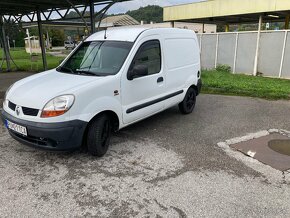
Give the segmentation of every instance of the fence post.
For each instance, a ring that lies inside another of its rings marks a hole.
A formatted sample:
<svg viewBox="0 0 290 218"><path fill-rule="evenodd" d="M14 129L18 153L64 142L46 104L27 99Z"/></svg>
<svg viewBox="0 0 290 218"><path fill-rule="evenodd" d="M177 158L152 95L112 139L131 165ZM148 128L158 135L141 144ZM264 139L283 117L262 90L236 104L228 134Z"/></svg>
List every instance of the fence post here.
<svg viewBox="0 0 290 218"><path fill-rule="evenodd" d="M202 49L202 38L203 34L200 34L200 42L199 47L200 45L200 52Z"/></svg>
<svg viewBox="0 0 290 218"><path fill-rule="evenodd" d="M217 67L218 53L219 39L219 34L217 33L216 47L215 61L215 69Z"/></svg>
<svg viewBox="0 0 290 218"><path fill-rule="evenodd" d="M261 32L261 28L263 19L262 15L260 15L259 20L259 26L257 36L257 43L256 48L255 59L254 66L253 75L255 76L257 75L258 67L258 60L259 52L260 44Z"/></svg>
<svg viewBox="0 0 290 218"><path fill-rule="evenodd" d="M283 46L281 60L280 68L279 73L279 77L280 79L282 75L283 65L284 61L285 51L286 44L288 31L286 30L285 29L285 33Z"/></svg>
<svg viewBox="0 0 290 218"><path fill-rule="evenodd" d="M202 38L203 34L200 34L200 57L201 69L202 67Z"/></svg>
<svg viewBox="0 0 290 218"><path fill-rule="evenodd" d="M237 31L236 35L235 48L234 60L233 71L234 75L236 72L236 66L237 56L238 44L239 34Z"/></svg>

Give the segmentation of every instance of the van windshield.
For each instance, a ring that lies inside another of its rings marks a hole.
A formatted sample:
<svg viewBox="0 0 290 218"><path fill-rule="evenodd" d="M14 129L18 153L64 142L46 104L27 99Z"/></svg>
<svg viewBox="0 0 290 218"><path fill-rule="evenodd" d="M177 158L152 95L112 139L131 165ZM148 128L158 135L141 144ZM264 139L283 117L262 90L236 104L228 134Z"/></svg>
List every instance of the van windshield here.
<svg viewBox="0 0 290 218"><path fill-rule="evenodd" d="M94 41L92 42L84 42L72 55L65 63L57 68L57 71L61 72L81 75L102 76L114 75L118 73L121 68L133 45L133 42L109 41Z"/></svg>

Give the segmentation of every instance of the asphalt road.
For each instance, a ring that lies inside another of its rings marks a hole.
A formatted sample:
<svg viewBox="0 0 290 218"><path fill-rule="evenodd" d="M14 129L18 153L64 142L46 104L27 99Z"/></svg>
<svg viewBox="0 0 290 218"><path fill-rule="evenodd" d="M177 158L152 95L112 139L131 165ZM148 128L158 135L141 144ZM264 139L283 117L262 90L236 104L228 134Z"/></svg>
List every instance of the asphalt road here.
<svg viewBox="0 0 290 218"><path fill-rule="evenodd" d="M271 180L266 175L249 167L242 162L226 154L216 143L259 131L273 128L290 130L290 102L284 101L270 101L249 98L207 95L201 95L198 99L196 110L191 115L185 116L179 114L177 106L148 119L126 128L113 136L112 145L104 158L97 159L85 153L76 152L72 153L52 153L27 147L11 139L4 127L0 126L0 217L67 217L78 216L115 217L290 217L290 183Z"/></svg>

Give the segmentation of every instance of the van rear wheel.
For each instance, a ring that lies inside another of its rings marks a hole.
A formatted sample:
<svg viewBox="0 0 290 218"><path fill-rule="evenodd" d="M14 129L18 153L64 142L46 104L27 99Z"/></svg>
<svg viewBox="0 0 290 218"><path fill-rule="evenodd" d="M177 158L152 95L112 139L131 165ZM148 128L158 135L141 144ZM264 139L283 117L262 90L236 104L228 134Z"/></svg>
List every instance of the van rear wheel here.
<svg viewBox="0 0 290 218"><path fill-rule="evenodd" d="M193 88L189 88L185 96L183 101L179 104L179 109L182 114L188 114L192 113L193 110L195 106L196 102L196 92Z"/></svg>
<svg viewBox="0 0 290 218"><path fill-rule="evenodd" d="M91 155L99 157L101 157L107 152L109 145L111 135L112 127L110 118L105 114L99 115L101 116L96 117L89 127L87 137L87 143L88 151Z"/></svg>

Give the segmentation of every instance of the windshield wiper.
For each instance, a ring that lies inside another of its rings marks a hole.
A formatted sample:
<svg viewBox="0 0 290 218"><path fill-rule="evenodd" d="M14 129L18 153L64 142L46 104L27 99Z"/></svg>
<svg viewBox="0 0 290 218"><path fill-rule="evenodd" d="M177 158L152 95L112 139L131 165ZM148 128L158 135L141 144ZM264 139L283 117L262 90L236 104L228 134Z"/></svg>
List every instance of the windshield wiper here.
<svg viewBox="0 0 290 218"><path fill-rule="evenodd" d="M62 66L58 67L56 70L58 71L65 72L73 74L75 74L75 72L70 68Z"/></svg>
<svg viewBox="0 0 290 218"><path fill-rule="evenodd" d="M98 76L98 75L90 71L83 70L79 69L77 69L76 72L77 74L86 75L94 76Z"/></svg>

